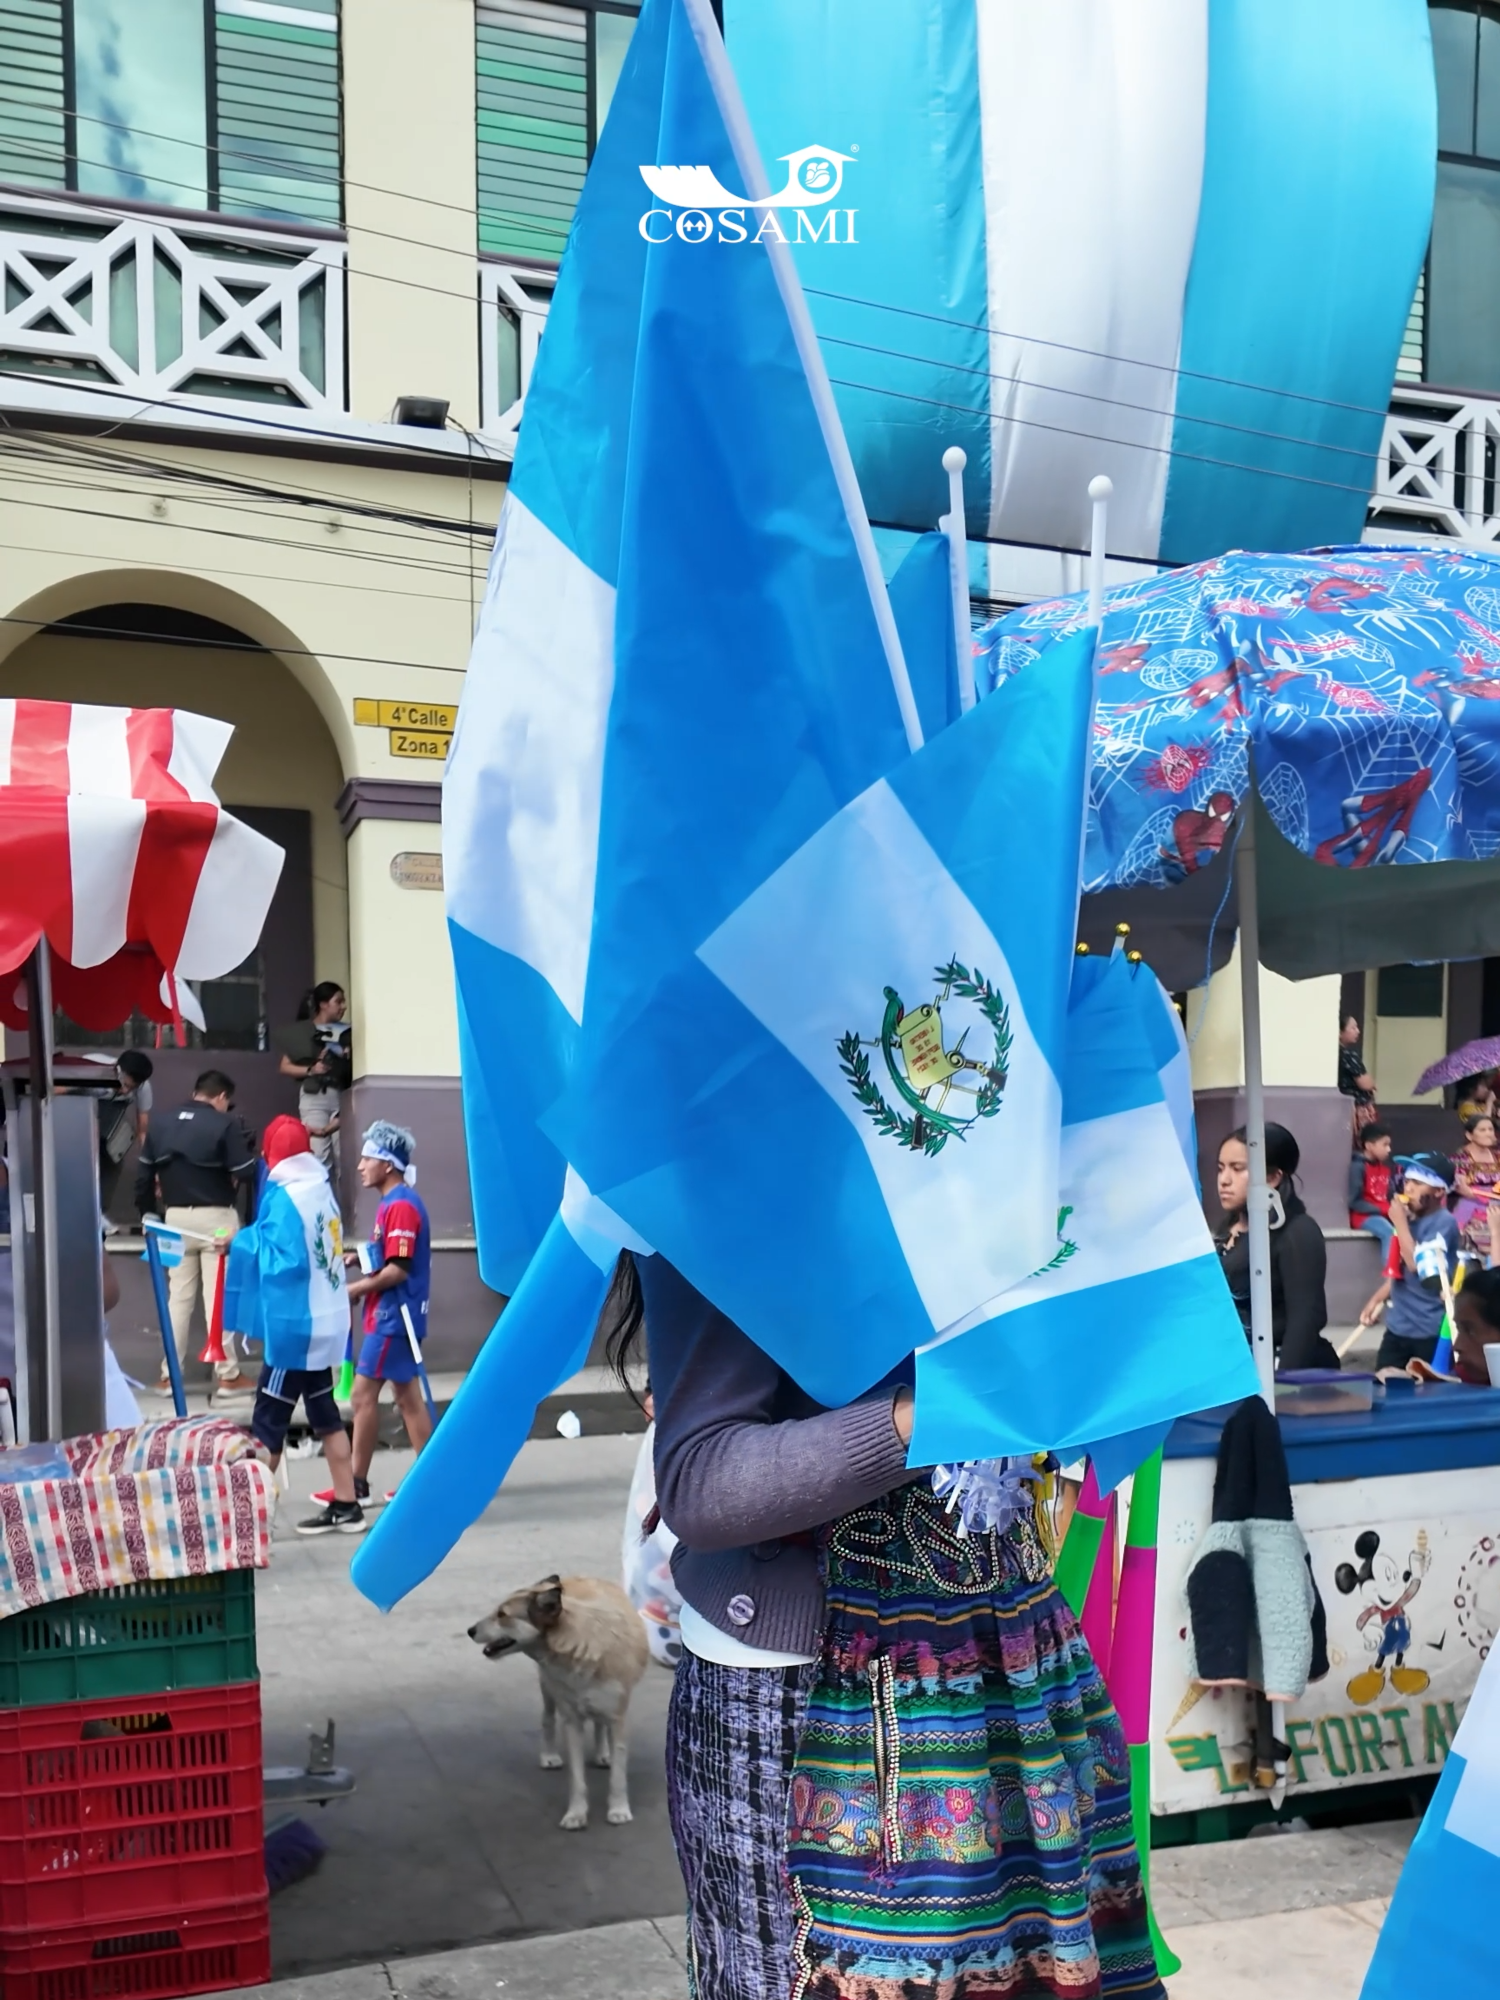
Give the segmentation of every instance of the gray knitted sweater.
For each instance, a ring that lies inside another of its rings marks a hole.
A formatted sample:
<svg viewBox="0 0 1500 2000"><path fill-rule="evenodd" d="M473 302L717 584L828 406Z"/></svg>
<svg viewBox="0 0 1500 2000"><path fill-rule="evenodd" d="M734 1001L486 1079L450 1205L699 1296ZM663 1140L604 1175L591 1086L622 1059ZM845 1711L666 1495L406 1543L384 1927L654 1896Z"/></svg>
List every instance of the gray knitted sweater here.
<svg viewBox="0 0 1500 2000"><path fill-rule="evenodd" d="M828 1410L805 1395L782 1370L660 1256L637 1258L645 1306L650 1375L656 1413L655 1474L661 1516L680 1542L672 1562L680 1594L703 1617L749 1646L815 1655L824 1623L823 1589L810 1531L910 1481L905 1449L893 1425L894 1390L886 1388L842 1409Z"/></svg>

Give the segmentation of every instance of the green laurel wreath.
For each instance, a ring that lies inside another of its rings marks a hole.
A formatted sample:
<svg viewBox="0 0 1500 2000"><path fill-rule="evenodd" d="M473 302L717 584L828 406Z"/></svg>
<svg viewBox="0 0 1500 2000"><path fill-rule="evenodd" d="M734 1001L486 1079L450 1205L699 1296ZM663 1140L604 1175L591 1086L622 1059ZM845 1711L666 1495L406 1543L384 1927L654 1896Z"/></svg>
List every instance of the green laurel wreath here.
<svg viewBox="0 0 1500 2000"><path fill-rule="evenodd" d="M1036 1276L1046 1275L1058 1269L1077 1253L1078 1246L1076 1242L1063 1238L1063 1229L1074 1208L1070 1204L1059 1208L1057 1223L1057 1233L1061 1246L1049 1261L1031 1275Z"/></svg>
<svg viewBox="0 0 1500 2000"><path fill-rule="evenodd" d="M952 993L976 1003L994 1035L994 1068L999 1074L999 1081L987 1079L976 1094L975 1117L990 1117L1000 1110L1013 1042L1008 1008L1001 995L983 975L952 959L946 964L935 969L935 977Z"/></svg>
<svg viewBox="0 0 1500 2000"><path fill-rule="evenodd" d="M932 1156L943 1148L948 1134L918 1117L908 1117L890 1106L873 1080L868 1057L858 1034L852 1031L842 1036L837 1045L841 1069L850 1083L857 1101L874 1122L882 1135L895 1138L907 1148Z"/></svg>
<svg viewBox="0 0 1500 2000"><path fill-rule="evenodd" d="M874 1079L865 1046L857 1032L844 1033L836 1044L841 1068L858 1102L882 1135L893 1138L907 1148L931 1157L940 1152L951 1134L918 1114L910 1117L890 1106ZM942 998L952 995L975 1002L994 1035L994 1078L987 1077L975 1095L974 1119L992 1117L1001 1107L1013 1042L1008 1006L991 981L954 959L935 968L934 977L943 991Z"/></svg>

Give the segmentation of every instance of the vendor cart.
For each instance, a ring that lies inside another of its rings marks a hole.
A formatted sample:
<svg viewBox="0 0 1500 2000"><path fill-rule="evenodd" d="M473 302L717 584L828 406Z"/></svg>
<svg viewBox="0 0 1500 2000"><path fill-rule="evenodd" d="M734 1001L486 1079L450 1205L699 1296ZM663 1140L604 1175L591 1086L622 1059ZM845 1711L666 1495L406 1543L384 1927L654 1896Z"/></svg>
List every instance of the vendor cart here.
<svg viewBox="0 0 1500 2000"><path fill-rule="evenodd" d="M1330 1672L1285 1709L1284 1737L1290 1748L1284 1812L1370 1788L1422 1797L1442 1767L1500 1622L1500 1390L1392 1382L1367 1414L1280 1418L1297 1521L1307 1540L1316 1585L1326 1611ZM1184 1584L1193 1553L1208 1526L1223 1411L1178 1422L1166 1444L1162 1479L1151 1722L1151 1810L1158 1822L1156 1841L1233 1834L1244 1819L1268 1813L1267 1794L1252 1784L1249 1703L1240 1689L1203 1690L1190 1680Z"/></svg>

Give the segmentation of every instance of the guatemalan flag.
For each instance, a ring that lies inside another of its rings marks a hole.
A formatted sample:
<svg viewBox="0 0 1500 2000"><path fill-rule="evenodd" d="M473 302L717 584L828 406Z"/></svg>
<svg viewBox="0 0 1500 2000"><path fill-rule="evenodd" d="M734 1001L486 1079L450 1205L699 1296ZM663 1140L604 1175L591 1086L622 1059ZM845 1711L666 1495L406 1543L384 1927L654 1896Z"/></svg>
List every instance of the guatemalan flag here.
<svg viewBox="0 0 1500 2000"><path fill-rule="evenodd" d="M1399 1878L1361 1993L1361 2000L1401 2000L1445 1982L1433 1979L1435 1957L1451 1968L1449 1987L1479 1995L1500 1991L1500 1936L1495 1923L1495 1907L1500 1895L1500 1669L1496 1663L1500 1652L1492 1646Z"/></svg>
<svg viewBox="0 0 1500 2000"><path fill-rule="evenodd" d="M867 1388L942 1330L1024 1278L1054 1255L1065 1044L1093 646L1084 633L1059 678L1020 675L829 817L662 979L619 1036L585 1046L571 1092L551 1120L592 1186L818 1400L836 1405Z"/></svg>
<svg viewBox="0 0 1500 2000"><path fill-rule="evenodd" d="M871 517L928 529L946 505L943 447L963 445L969 532L1053 549L1085 546L1089 477L1111 476L1110 552L1176 564L1238 548L1290 549L1360 540L1401 341L1429 240L1438 146L1427 0L910 0L872 12L868 0L725 0L726 40L766 157L820 144L841 178L826 206L786 218Z"/></svg>
<svg viewBox="0 0 1500 2000"><path fill-rule="evenodd" d="M1153 1448L1174 1418L1259 1393L1255 1369L1204 1218L1193 1169L1191 1099L1184 1090L1186 1051L1174 1010L1149 968L1119 955L1075 960L1064 1074L1059 1212L1052 1253L1027 1279L917 1352L913 1464L1051 1450L1070 1456L1118 1439L1108 1458L1127 1471ZM1137 1451L1121 1453L1125 1439L1140 1439Z"/></svg>
<svg viewBox="0 0 1500 2000"><path fill-rule="evenodd" d="M254 1223L234 1236L225 1280L224 1325L264 1344L264 1363L273 1370L315 1371L338 1367L344 1361L350 1326L350 1310L345 1280L339 1206L325 1167L310 1153L293 1153L268 1168Z"/></svg>

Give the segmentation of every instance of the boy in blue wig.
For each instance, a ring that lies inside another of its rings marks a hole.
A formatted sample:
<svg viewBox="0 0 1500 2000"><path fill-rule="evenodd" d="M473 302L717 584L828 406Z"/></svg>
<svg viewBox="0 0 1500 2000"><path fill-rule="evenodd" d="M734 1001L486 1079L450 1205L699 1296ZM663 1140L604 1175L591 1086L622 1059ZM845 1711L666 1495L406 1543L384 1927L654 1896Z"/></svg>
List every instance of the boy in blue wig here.
<svg viewBox="0 0 1500 2000"><path fill-rule="evenodd" d="M349 1298L363 1301L363 1337L357 1358L353 1398L353 1466L356 1496L368 1499L368 1475L377 1437L381 1385L389 1381L413 1450L419 1454L431 1433L431 1423L421 1383L420 1346L427 1332L431 1261L431 1223L415 1184L413 1133L386 1120L376 1120L364 1134L359 1165L361 1183L381 1197L371 1237L358 1254L362 1273L349 1282Z"/></svg>
<svg viewBox="0 0 1500 2000"><path fill-rule="evenodd" d="M250 1429L277 1467L298 1400L302 1401L310 1429L320 1438L334 1487L322 1512L296 1524L299 1535L362 1534L367 1523L355 1493L350 1445L333 1397L333 1371L343 1360L350 1323L338 1205L324 1165L312 1155L307 1129L298 1119L282 1116L269 1122L261 1145L268 1172L255 1223L234 1237L225 1287L224 1324L263 1343L263 1362Z"/></svg>

